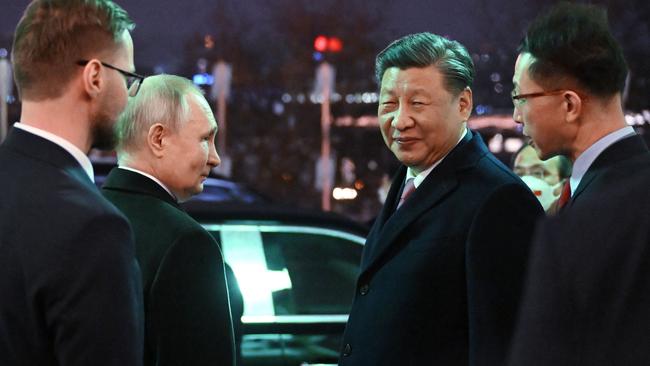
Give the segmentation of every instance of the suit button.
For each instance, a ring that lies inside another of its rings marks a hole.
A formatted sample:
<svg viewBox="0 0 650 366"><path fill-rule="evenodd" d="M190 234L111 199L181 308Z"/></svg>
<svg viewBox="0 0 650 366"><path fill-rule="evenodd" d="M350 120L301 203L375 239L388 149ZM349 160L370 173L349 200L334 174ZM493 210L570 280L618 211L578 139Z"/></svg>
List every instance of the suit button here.
<svg viewBox="0 0 650 366"><path fill-rule="evenodd" d="M350 355L351 351L351 345L349 344L345 344L343 351L343 356L347 357L348 356Z"/></svg>
<svg viewBox="0 0 650 366"><path fill-rule="evenodd" d="M359 288L359 291L360 295L365 296L369 291L369 287L366 283Z"/></svg>

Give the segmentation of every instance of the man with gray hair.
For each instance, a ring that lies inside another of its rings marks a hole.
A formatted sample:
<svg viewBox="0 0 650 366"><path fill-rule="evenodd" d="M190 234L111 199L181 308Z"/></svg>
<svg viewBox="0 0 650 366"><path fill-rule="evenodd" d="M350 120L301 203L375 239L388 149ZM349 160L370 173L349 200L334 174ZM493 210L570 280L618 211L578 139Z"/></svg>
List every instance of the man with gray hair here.
<svg viewBox="0 0 650 366"><path fill-rule="evenodd" d="M394 178L384 206L372 228L364 248L355 296L343 341L340 365L502 365L511 337L519 301L529 242L537 217L543 214L542 208L525 184L489 152L479 135L465 127L472 110L473 64L467 50L459 43L428 32L407 36L392 43L376 57L377 76L381 86L378 113L381 132L385 143L403 165Z"/></svg>
<svg viewBox="0 0 650 366"><path fill-rule="evenodd" d="M178 202L186 200L202 191L203 183L212 169L220 164L214 141L217 131L217 124L208 104L198 88L188 80L177 76L157 75L145 79L139 93L128 105L117 124L118 145L117 150L119 167L110 172L103 187L104 196L115 204L129 219L134 230L136 246L136 254L142 270L145 305L145 366L188 365L234 365L233 330L222 254L216 240L179 207Z"/></svg>

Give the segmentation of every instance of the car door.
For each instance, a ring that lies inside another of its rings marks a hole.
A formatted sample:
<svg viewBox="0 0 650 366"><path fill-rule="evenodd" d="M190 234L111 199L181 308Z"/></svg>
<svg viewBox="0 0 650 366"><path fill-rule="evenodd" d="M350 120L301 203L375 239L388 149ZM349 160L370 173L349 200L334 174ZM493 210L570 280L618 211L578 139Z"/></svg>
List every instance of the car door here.
<svg viewBox="0 0 650 366"><path fill-rule="evenodd" d="M246 221L205 226L219 240L226 261L232 269L238 289L231 283L231 300L234 310L240 298L243 302L243 311L238 339L241 364L246 366L269 365L283 365L336 364L341 338L353 296L364 238L341 229L289 224Z"/></svg>

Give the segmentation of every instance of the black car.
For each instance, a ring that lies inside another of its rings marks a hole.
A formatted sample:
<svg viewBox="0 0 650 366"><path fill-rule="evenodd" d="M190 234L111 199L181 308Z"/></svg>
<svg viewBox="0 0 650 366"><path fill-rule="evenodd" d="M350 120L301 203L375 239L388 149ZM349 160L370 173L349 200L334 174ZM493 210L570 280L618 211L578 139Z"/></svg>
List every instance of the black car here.
<svg viewBox="0 0 650 366"><path fill-rule="evenodd" d="M203 191L200 195L194 196L191 200L195 201L216 202L260 203L269 203L270 199L242 183L236 182L213 173L203 182ZM95 183L98 187L102 186L110 170L117 166L115 159L96 160L92 161L95 177Z"/></svg>
<svg viewBox="0 0 650 366"><path fill-rule="evenodd" d="M357 278L362 248L367 233L366 228L338 215L284 208L276 206L229 204L214 204L197 201L184 203L188 213L194 217L220 242L224 257L231 269L230 292L241 364L246 366L269 365L336 365L342 334L347 320ZM236 321L241 311L241 323Z"/></svg>

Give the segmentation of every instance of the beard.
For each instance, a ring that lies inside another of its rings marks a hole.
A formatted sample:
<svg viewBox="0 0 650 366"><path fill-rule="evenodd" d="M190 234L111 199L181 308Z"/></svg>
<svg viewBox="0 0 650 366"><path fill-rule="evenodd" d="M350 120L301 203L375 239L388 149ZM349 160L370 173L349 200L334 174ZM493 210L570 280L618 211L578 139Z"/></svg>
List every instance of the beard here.
<svg viewBox="0 0 650 366"><path fill-rule="evenodd" d="M92 124L91 130L92 142L91 148L94 148L105 151L114 149L117 143L115 125L120 113L114 111L115 106L108 103L102 103L100 107L94 115L93 115L91 120Z"/></svg>
<svg viewBox="0 0 650 366"><path fill-rule="evenodd" d="M95 119L91 130L92 142L91 147L101 150L111 150L115 148L117 142L114 129L114 121L109 118L103 118L99 119Z"/></svg>
<svg viewBox="0 0 650 366"><path fill-rule="evenodd" d="M91 147L94 148L105 151L114 149L117 143L113 127L112 125L105 123L98 123L92 128L91 134L93 138L93 142Z"/></svg>

